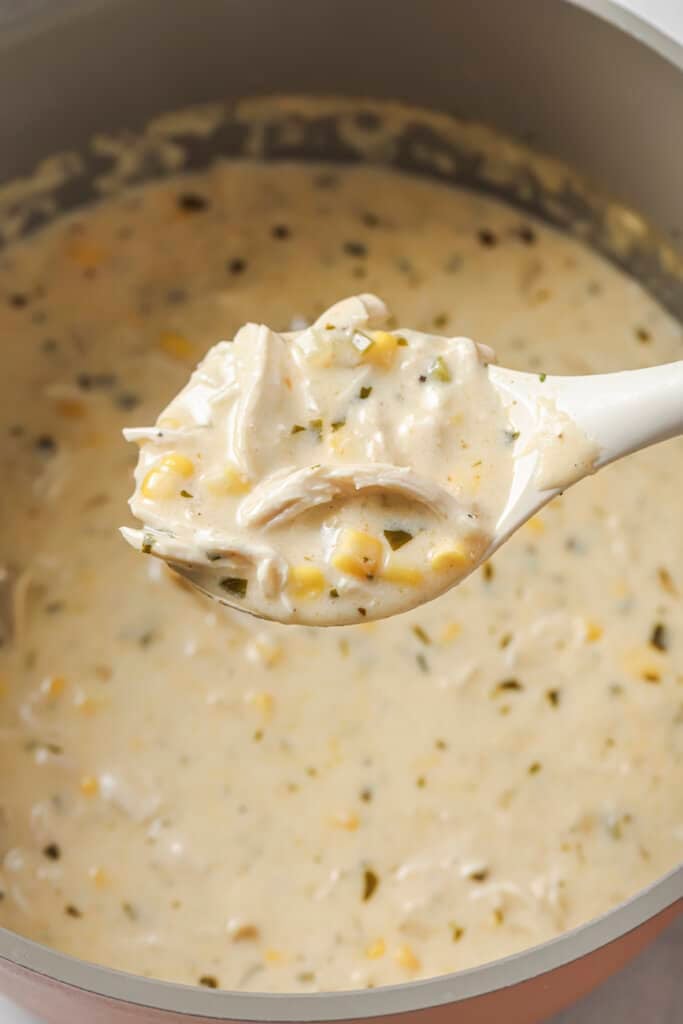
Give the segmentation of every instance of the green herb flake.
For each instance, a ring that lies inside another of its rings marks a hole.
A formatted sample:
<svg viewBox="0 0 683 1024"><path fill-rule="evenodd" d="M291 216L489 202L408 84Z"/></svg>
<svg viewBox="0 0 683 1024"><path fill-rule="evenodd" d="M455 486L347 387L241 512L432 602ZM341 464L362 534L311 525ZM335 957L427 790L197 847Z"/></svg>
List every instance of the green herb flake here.
<svg viewBox="0 0 683 1024"><path fill-rule="evenodd" d="M365 868L363 875L363 880L362 901L365 902L369 901L377 889L380 881L379 877L373 869Z"/></svg>
<svg viewBox="0 0 683 1024"><path fill-rule="evenodd" d="M141 548L142 553L150 554L157 540L148 532L143 532Z"/></svg>
<svg viewBox="0 0 683 1024"><path fill-rule="evenodd" d="M299 424L294 424L291 429L290 434L294 435L305 431L305 427Z"/></svg>
<svg viewBox="0 0 683 1024"><path fill-rule="evenodd" d="M669 648L669 632L666 626L662 623L657 623L653 628L651 633L649 642L652 647L660 651L667 651Z"/></svg>
<svg viewBox="0 0 683 1024"><path fill-rule="evenodd" d="M451 373L447 363L442 356L438 356L432 363L429 369L429 377L432 381L436 381L446 383L450 382L452 379Z"/></svg>
<svg viewBox="0 0 683 1024"><path fill-rule="evenodd" d="M193 498L193 495L189 492L188 491L184 489L180 491L180 496L184 498L189 499Z"/></svg>
<svg viewBox="0 0 683 1024"><path fill-rule="evenodd" d="M550 689L546 691L545 697L548 703L551 707L558 707L560 703L561 699L561 695L560 690L556 689Z"/></svg>
<svg viewBox="0 0 683 1024"><path fill-rule="evenodd" d="M219 561L222 557L221 552L211 551L207 551L206 554L207 560L211 562Z"/></svg>
<svg viewBox="0 0 683 1024"><path fill-rule="evenodd" d="M331 588L329 591L329 596L331 599L335 599L339 598L339 593L337 589L338 588Z"/></svg>
<svg viewBox="0 0 683 1024"><path fill-rule="evenodd" d="M362 401L368 398L372 392L373 389L372 386L363 386L360 388L359 397Z"/></svg>
<svg viewBox="0 0 683 1024"><path fill-rule="evenodd" d="M455 943L459 942L463 937L465 933L465 929L461 926L453 922L449 922L449 927L451 935L452 941Z"/></svg>
<svg viewBox="0 0 683 1024"><path fill-rule="evenodd" d="M423 644L428 645L432 642L427 632L419 625L413 625L412 630L415 635Z"/></svg>
<svg viewBox="0 0 683 1024"><path fill-rule="evenodd" d="M320 418L309 421L308 428L311 432L315 434L318 440L322 440L323 426L323 422Z"/></svg>
<svg viewBox="0 0 683 1024"><path fill-rule="evenodd" d="M237 577L227 577L220 580L219 583L220 587L227 592L236 596L243 597L246 595L248 587L248 581L245 579Z"/></svg>
<svg viewBox="0 0 683 1024"><path fill-rule="evenodd" d="M425 656L421 651L416 655L416 659L419 669L425 674L429 674L430 671L429 664Z"/></svg>
<svg viewBox="0 0 683 1024"><path fill-rule="evenodd" d="M539 375L539 380L542 384L543 383L545 382L547 378L547 374L546 373L542 373L540 374Z"/></svg>
<svg viewBox="0 0 683 1024"><path fill-rule="evenodd" d="M506 430L505 435L506 441L511 444L518 440L520 436L520 430Z"/></svg>
<svg viewBox="0 0 683 1024"><path fill-rule="evenodd" d="M402 347L408 347L408 340L401 336L396 336L396 340L397 346Z"/></svg>
<svg viewBox="0 0 683 1024"><path fill-rule="evenodd" d="M495 687L492 693L493 696L497 696L503 693L514 692L521 692L524 688L521 682L514 678L510 678L499 682Z"/></svg>
<svg viewBox="0 0 683 1024"><path fill-rule="evenodd" d="M331 424L331 428L333 432L337 432L340 429L345 425L346 421L345 418L340 420L334 421Z"/></svg>
<svg viewBox="0 0 683 1024"><path fill-rule="evenodd" d="M202 975L198 981L198 985L212 989L217 989L219 985L218 981L215 976L211 975Z"/></svg>
<svg viewBox="0 0 683 1024"><path fill-rule="evenodd" d="M384 535L392 550L398 550L406 544L413 538L413 534L405 530L399 529L388 529L384 531Z"/></svg>
<svg viewBox="0 0 683 1024"><path fill-rule="evenodd" d="M533 761L529 766L528 770L528 774L533 775L537 774L541 771L542 767L541 763L537 761Z"/></svg>

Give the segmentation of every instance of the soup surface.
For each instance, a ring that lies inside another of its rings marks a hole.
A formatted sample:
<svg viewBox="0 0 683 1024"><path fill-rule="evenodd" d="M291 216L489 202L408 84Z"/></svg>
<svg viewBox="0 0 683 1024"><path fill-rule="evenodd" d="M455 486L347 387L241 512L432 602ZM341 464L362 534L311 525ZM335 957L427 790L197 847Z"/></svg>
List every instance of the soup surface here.
<svg viewBox="0 0 683 1024"><path fill-rule="evenodd" d="M487 198L376 169L225 163L200 176L171 179L114 197L4 251L0 257L3 619L0 708L1 817L0 924L71 954L129 971L194 984L265 991L342 989L392 983L472 966L542 941L607 910L680 862L683 852L683 533L680 529L682 442L671 442L607 469L550 506L461 587L426 607L386 622L324 630L266 624L211 603L178 581L158 559L141 558L119 536L137 452L120 437L123 425L152 422L210 346L252 318L286 331L312 321L340 295L373 291L385 298L399 322L423 331L470 336L495 348L502 364L540 372L581 373L642 366L683 357L682 329L636 285L579 244ZM481 469L473 462L468 486L476 493Z"/></svg>

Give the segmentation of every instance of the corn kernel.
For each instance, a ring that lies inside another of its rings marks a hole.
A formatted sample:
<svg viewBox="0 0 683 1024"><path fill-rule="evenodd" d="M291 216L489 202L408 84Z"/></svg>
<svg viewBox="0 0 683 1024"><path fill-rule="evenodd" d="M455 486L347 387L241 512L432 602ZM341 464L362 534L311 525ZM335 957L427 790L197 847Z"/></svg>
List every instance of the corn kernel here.
<svg viewBox="0 0 683 1024"><path fill-rule="evenodd" d="M590 643L595 642L601 639L604 631L602 626L595 622L588 619L585 624L585 636L586 642Z"/></svg>
<svg viewBox="0 0 683 1024"><path fill-rule="evenodd" d="M386 942L381 938L369 944L366 948L366 957L369 959L379 959L384 956L386 949Z"/></svg>
<svg viewBox="0 0 683 1024"><path fill-rule="evenodd" d="M171 331L167 331L162 333L159 339L158 345L161 350L175 360L187 362L196 360L196 355L194 345L184 335Z"/></svg>
<svg viewBox="0 0 683 1024"><path fill-rule="evenodd" d="M363 579L371 578L376 575L382 564L383 556L383 547L381 541L376 537L358 530L347 528L342 533L337 543L331 563L341 572Z"/></svg>
<svg viewBox="0 0 683 1024"><path fill-rule="evenodd" d="M188 478L193 475L195 467L191 459L181 453L171 452L166 455L161 459L160 466L167 470L176 474L184 478Z"/></svg>
<svg viewBox="0 0 683 1024"><path fill-rule="evenodd" d="M269 716L272 712L274 707L274 698L272 694L266 691L253 692L249 691L245 698L248 703L254 707L265 716Z"/></svg>
<svg viewBox="0 0 683 1024"><path fill-rule="evenodd" d="M206 489L213 495L218 497L245 494L250 490L250 481L233 465L228 465L222 470L204 478Z"/></svg>
<svg viewBox="0 0 683 1024"><path fill-rule="evenodd" d="M412 971L416 971L420 968L421 964L419 959L409 945L403 944L396 949L395 958L397 963L406 970Z"/></svg>
<svg viewBox="0 0 683 1024"><path fill-rule="evenodd" d="M55 410L57 414L63 418L70 419L79 419L84 417L87 410L84 402L78 399L72 398L59 399L55 403Z"/></svg>
<svg viewBox="0 0 683 1024"><path fill-rule="evenodd" d="M526 527L529 533L539 536L543 535L545 531L545 522L537 515L529 519L526 524Z"/></svg>
<svg viewBox="0 0 683 1024"><path fill-rule="evenodd" d="M88 876L97 888L105 888L109 883L110 879L106 871L100 867L91 867L88 872Z"/></svg>
<svg viewBox="0 0 683 1024"><path fill-rule="evenodd" d="M97 778L93 776L86 775L81 778L80 783L80 790L83 795L89 797L97 795L99 792L99 782Z"/></svg>
<svg viewBox="0 0 683 1024"><path fill-rule="evenodd" d="M390 367L394 359L398 345L398 339L391 333L384 331L377 331L372 334L373 343L362 353L362 362L371 364L378 367L386 369Z"/></svg>
<svg viewBox="0 0 683 1024"><path fill-rule="evenodd" d="M67 257L77 265L85 270L94 269L102 263L106 255L105 251L101 246L96 243L81 237L75 237L68 242L66 249Z"/></svg>
<svg viewBox="0 0 683 1024"><path fill-rule="evenodd" d="M382 579L397 585L418 586L423 582L423 575L421 571L414 567L400 564L390 560L384 568L382 572Z"/></svg>
<svg viewBox="0 0 683 1024"><path fill-rule="evenodd" d="M268 668L273 667L281 661L284 655L284 651L282 645L275 642L264 634L256 637L250 645L248 650L252 658L259 661Z"/></svg>
<svg viewBox="0 0 683 1024"><path fill-rule="evenodd" d="M315 598L321 594L325 587L325 577L319 567L304 563L290 568L288 579L288 589L295 599Z"/></svg>
<svg viewBox="0 0 683 1024"><path fill-rule="evenodd" d="M439 638L441 643L446 645L452 643L460 634L462 630L461 623L454 621L444 626Z"/></svg>
<svg viewBox="0 0 683 1024"><path fill-rule="evenodd" d="M350 831L356 831L360 824L358 816L353 812L340 812L333 817L333 824L338 827Z"/></svg>
<svg viewBox="0 0 683 1024"><path fill-rule="evenodd" d="M66 679L62 676L57 675L55 676L51 676L44 680L41 688L44 694L49 698L54 699L58 697L63 693L66 686Z"/></svg>
<svg viewBox="0 0 683 1024"><path fill-rule="evenodd" d="M181 453L171 452L166 455L154 466L147 473L141 486L141 492L145 498L156 499L170 497L178 491L178 478L186 479L192 476L194 472L194 465L191 459Z"/></svg>
<svg viewBox="0 0 683 1024"><path fill-rule="evenodd" d="M464 542L456 542L441 547L432 552L430 561L433 569L438 572L450 572L458 570L463 570L469 565L471 560Z"/></svg>
<svg viewBox="0 0 683 1024"><path fill-rule="evenodd" d="M660 683L667 667L667 660L665 655L648 647L638 647L626 652L623 661L623 666L627 672L642 681L653 684Z"/></svg>

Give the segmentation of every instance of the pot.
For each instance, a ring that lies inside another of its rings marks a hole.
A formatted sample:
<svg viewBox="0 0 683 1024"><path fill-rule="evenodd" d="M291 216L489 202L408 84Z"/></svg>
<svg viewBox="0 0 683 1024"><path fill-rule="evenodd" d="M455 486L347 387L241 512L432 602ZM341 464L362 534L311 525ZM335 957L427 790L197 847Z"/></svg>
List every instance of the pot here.
<svg viewBox="0 0 683 1024"><path fill-rule="evenodd" d="M258 137L262 157L389 161L407 170L485 189L579 234L637 276L672 310L683 316L683 274L670 244L683 232L683 197L678 169L683 165L683 48L606 0L542 0L391 3L387 0L281 4L266 0L204 0L199 9L180 0L35 0L31 5L0 3L0 92L13 100L5 112L0 181L25 177L48 155L69 149L70 171L51 183L49 196L38 188L25 189L18 231L34 229L55 213L96 197L107 168L103 150L87 145L94 133L138 133L143 144L136 181L168 170L153 143L161 134L182 146L184 167L201 168L217 154L240 153ZM51 1024L163 1024L214 1021L395 1021L404 1013L421 1022L532 1024L570 1004L628 961L683 911L683 864L621 906L559 938L500 961L433 979L368 991L302 995L264 995L210 991L135 977L71 958L0 929L0 989ZM521 145L497 146L488 133L465 122L380 102L332 100L315 115L302 100L277 109L268 103L224 104L205 132L187 135L180 123L144 133L144 124L161 111L252 94L292 93L368 96L403 102L491 124L554 159L537 159ZM598 182L612 197L607 200L584 180ZM573 166L579 174L562 172L554 158ZM643 213L648 227L620 204Z"/></svg>

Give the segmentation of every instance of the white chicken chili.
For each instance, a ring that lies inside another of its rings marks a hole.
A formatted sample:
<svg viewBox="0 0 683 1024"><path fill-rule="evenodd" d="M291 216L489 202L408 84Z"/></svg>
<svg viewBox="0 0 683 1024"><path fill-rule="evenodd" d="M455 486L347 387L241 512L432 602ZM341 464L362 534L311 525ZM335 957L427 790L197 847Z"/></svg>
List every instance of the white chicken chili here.
<svg viewBox="0 0 683 1024"><path fill-rule="evenodd" d="M257 316L285 337L315 323L341 295L381 295L395 318L367 330L481 339L493 346L503 366L549 375L605 372L673 361L683 354L682 327L639 286L584 245L491 198L378 168L222 161L204 172L127 189L0 252L0 474L0 640L0 925L71 955L134 973L195 985L264 992L314 992L394 984L475 966L540 943L616 906L683 860L683 533L681 526L683 440L671 441L607 468L555 500L455 589L421 608L381 621L327 630L265 622L209 601L156 557L142 557L119 537L138 451L120 435L131 423L152 424L212 346ZM379 396L393 372L361 360L357 367L374 393L294 418L304 430L286 436L297 466L370 460L333 452L346 430L331 430L336 417L380 416ZM375 460L400 465L402 445L416 445L418 472L441 487L433 436L421 403L454 399L461 364L448 360L452 381L411 382L415 438L387 432ZM451 494L465 508L487 509L490 475L457 444L474 425L444 427L456 469ZM372 531L382 545L383 565L410 565L421 534L394 548L383 531L441 527L431 511L412 500ZM201 451L184 442L144 442L145 459L173 453L193 461L173 508L203 501ZM492 435L489 467L505 472L506 440ZM477 381L479 356L469 348L461 362ZM257 490L249 492L215 499L231 510ZM321 562L328 590L343 576ZM339 508L356 517L362 493ZM240 479L264 468L236 465ZM348 576L349 586L385 585ZM486 419L506 426L494 405Z"/></svg>

